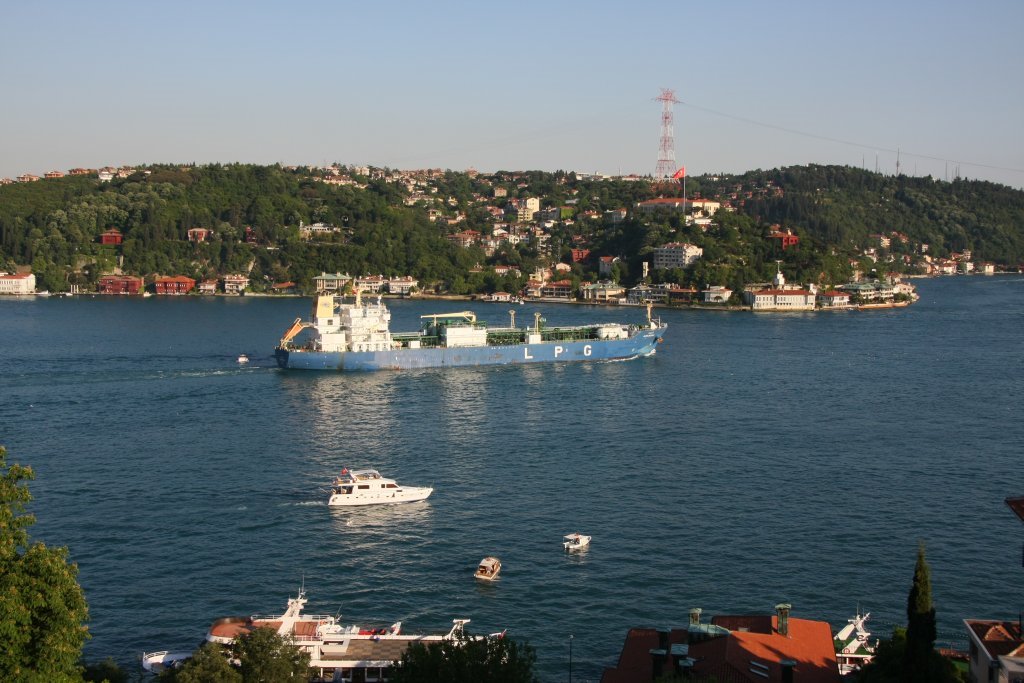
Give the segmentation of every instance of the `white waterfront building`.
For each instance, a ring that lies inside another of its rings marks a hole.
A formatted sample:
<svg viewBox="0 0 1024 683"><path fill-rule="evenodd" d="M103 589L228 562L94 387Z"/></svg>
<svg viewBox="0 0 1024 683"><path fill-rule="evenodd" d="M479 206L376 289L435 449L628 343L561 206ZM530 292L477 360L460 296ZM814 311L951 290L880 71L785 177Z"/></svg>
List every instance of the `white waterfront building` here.
<svg viewBox="0 0 1024 683"><path fill-rule="evenodd" d="M36 279L34 274L16 274L0 273L0 294L12 294L16 295L33 294L36 288Z"/></svg>

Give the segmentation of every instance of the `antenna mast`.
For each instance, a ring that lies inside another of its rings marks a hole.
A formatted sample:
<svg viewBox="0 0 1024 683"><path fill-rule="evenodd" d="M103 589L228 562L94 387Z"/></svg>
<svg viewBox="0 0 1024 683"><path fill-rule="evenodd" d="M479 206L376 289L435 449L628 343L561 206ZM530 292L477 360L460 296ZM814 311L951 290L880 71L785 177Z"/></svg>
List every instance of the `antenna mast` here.
<svg viewBox="0 0 1024 683"><path fill-rule="evenodd" d="M680 102L675 97L674 90L662 88L659 96L653 99L662 102L661 133L658 159L655 174L655 179L671 178L676 171L675 158L674 126L673 104Z"/></svg>

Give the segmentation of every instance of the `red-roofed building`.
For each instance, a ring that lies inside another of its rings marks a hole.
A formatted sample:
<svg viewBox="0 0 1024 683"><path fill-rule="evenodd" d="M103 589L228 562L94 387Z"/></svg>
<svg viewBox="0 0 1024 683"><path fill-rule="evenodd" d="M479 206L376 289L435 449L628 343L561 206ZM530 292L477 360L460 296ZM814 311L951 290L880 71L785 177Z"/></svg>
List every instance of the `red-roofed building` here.
<svg viewBox="0 0 1024 683"><path fill-rule="evenodd" d="M541 296L564 299L570 299L572 292L572 280L561 280L544 284L541 288Z"/></svg>
<svg viewBox="0 0 1024 683"><path fill-rule="evenodd" d="M100 238L101 245L120 245L123 241L123 236L121 232L115 228L111 228L101 233Z"/></svg>
<svg viewBox="0 0 1024 683"><path fill-rule="evenodd" d="M828 290L830 291L820 292L816 295L816 303L821 308L846 308L850 306L850 297L849 293L836 290Z"/></svg>
<svg viewBox="0 0 1024 683"><path fill-rule="evenodd" d="M136 295L142 293L143 283L143 278L134 276L112 275L107 275L100 277L97 286L97 292L103 294Z"/></svg>
<svg viewBox="0 0 1024 683"><path fill-rule="evenodd" d="M188 230L187 233L188 241L193 242L206 242L212 234L212 230L206 228L196 227Z"/></svg>
<svg viewBox="0 0 1024 683"><path fill-rule="evenodd" d="M964 619L969 637L969 680L978 683L1013 681L1024 679L1024 644L1020 622L1008 621Z"/></svg>
<svg viewBox="0 0 1024 683"><path fill-rule="evenodd" d="M773 239L779 240L781 248L784 250L791 246L796 246L799 242L799 237L793 233L791 229L782 230L777 226L771 226L773 227L768 236Z"/></svg>
<svg viewBox="0 0 1024 683"><path fill-rule="evenodd" d="M154 283L154 290L157 295L181 295L188 294L195 286L195 280L185 276L172 276L174 277L157 278Z"/></svg>
<svg viewBox="0 0 1024 683"><path fill-rule="evenodd" d="M35 292L36 284L36 279L34 274L30 273L0 273L0 294L31 294Z"/></svg>
<svg viewBox="0 0 1024 683"><path fill-rule="evenodd" d="M830 625L824 622L789 617L789 605L777 605L777 615L727 616L715 617L710 624L700 623L700 610L691 610L690 625L681 629L634 628L629 631L617 665L604 671L601 683L633 683L639 681L651 681L670 674L689 675L696 679L713 679L724 682L815 683L838 683L840 678Z"/></svg>
<svg viewBox="0 0 1024 683"><path fill-rule="evenodd" d="M589 249L579 248L575 248L571 250L571 258L574 263L581 263L586 262L589 258L591 253Z"/></svg>

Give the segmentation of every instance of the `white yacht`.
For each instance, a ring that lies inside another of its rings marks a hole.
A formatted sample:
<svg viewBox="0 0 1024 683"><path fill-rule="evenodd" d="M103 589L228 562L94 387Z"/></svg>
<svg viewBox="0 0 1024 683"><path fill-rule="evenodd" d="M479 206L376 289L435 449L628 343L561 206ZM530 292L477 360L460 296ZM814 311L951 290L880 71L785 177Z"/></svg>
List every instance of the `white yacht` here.
<svg viewBox="0 0 1024 683"><path fill-rule="evenodd" d="M363 627L356 625L342 625L335 616L303 613L307 600L303 591L297 597L289 599L285 613L273 616L227 617L215 620L206 634L206 641L230 647L239 638L257 628L270 628L287 638L310 656L310 674L318 680L332 680L346 683L387 680L388 669L401 659L406 649L414 643L427 643L466 639L503 638L504 632L483 636L470 636L463 631L470 619L453 619L451 629L445 634L407 634L401 632L401 621L387 627ZM142 668L152 673L182 666L192 653L159 651L142 654Z"/></svg>
<svg viewBox="0 0 1024 683"><path fill-rule="evenodd" d="M433 487L413 487L400 485L392 479L382 477L378 471L373 469L351 470L346 469L333 481L328 506L354 506L403 503L420 501L429 497L433 491Z"/></svg>

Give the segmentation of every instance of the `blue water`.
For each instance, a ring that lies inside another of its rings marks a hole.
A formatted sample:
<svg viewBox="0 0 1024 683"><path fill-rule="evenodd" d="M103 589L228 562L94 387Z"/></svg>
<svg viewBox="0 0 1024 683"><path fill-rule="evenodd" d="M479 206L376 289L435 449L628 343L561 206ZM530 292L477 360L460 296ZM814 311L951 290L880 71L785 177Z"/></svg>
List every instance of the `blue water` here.
<svg viewBox="0 0 1024 683"><path fill-rule="evenodd" d="M454 617L471 617L471 632L508 631L536 646L542 680L563 680L573 634L573 678L594 680L615 661L630 626L682 626L692 606L712 614L768 612L781 600L793 603L794 615L844 624L860 604L879 636L903 621L918 539L926 540L942 641L964 644L961 618L1015 618L1024 586L1021 552L1024 529L1002 500L1024 492L1020 469L1024 430L1024 277L1001 276L918 281L921 302L902 310L800 314L662 312L670 328L655 357L623 362L354 374L288 373L274 368L271 349L293 319L308 312L308 299L0 299L0 325L7 351L0 362L0 437L10 460L34 467L34 538L71 549L91 611L89 660L110 656L131 667L142 650L192 648L215 616L279 612L304 581L312 612L342 613L345 623L405 623L406 630L444 631ZM437 487L425 504L357 510L329 510L319 489L342 467L375 467L405 483ZM551 323L641 320L638 308L516 306L520 324L540 309ZM413 329L420 314L466 308L464 303L395 301L393 329ZM471 577L479 558L494 554L505 563L499 582L482 586ZM577 530L594 536L590 550L569 557L561 551L561 535ZM482 318L505 324L508 305L474 304ZM247 367L234 362L240 352L253 359Z"/></svg>

